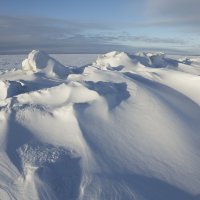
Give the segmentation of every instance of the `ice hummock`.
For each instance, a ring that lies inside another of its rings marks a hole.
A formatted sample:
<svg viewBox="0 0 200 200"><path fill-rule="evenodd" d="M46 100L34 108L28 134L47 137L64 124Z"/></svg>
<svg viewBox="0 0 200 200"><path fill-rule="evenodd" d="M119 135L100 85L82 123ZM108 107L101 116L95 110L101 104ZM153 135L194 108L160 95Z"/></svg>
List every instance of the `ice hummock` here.
<svg viewBox="0 0 200 200"><path fill-rule="evenodd" d="M119 71L124 70L122 71L132 70L136 70L140 67L142 66L146 67L159 68L163 68L168 66L172 63L169 62L169 64L165 58L165 54L161 52L155 53L151 53L139 52L135 54L128 54L124 52L113 51L99 56L96 61L96 62L93 63L93 65L101 69L115 70Z"/></svg>
<svg viewBox="0 0 200 200"><path fill-rule="evenodd" d="M33 50L33 51L29 53L28 58L23 61L22 64L22 69L27 71L28 70L35 72L39 72L38 71L42 72L48 76L55 76L62 77L66 77L70 72L69 68L63 65L53 58L46 53L42 51L38 50Z"/></svg>

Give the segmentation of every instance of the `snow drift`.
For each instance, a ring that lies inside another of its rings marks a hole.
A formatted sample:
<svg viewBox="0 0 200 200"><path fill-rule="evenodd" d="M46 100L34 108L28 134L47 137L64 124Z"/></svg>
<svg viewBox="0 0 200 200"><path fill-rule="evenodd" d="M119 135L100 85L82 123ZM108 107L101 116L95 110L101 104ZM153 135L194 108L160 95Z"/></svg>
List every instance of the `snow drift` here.
<svg viewBox="0 0 200 200"><path fill-rule="evenodd" d="M148 67L152 67L161 68L166 67L169 65L170 65L169 59L167 60L164 53L150 53L140 52L133 55L130 55L126 53L114 51L100 56L98 58L94 64L94 66L98 66L101 70L102 69L118 70L119 71L125 69L123 68L127 68L124 70L135 70L139 67L143 66Z"/></svg>
<svg viewBox="0 0 200 200"><path fill-rule="evenodd" d="M4 199L42 199L63 200L67 199L100 200L106 199L167 200L198 200L200 193L200 157L199 153L200 149L200 96L198 92L200 88L200 69L197 57L190 60L170 58L161 53L152 54L148 53L139 53L132 55L121 52L112 52L98 57L96 61L83 67L71 68L64 66L44 52L33 50L22 64L22 69L4 72L0 74L0 163L0 197Z"/></svg>
<svg viewBox="0 0 200 200"><path fill-rule="evenodd" d="M28 58L23 61L22 64L22 69L25 70L30 70L34 72L42 71L44 73L49 76L55 76L62 77L66 77L70 71L67 67L64 66L54 59L44 52L42 51L37 50L33 50L33 51L29 53Z"/></svg>

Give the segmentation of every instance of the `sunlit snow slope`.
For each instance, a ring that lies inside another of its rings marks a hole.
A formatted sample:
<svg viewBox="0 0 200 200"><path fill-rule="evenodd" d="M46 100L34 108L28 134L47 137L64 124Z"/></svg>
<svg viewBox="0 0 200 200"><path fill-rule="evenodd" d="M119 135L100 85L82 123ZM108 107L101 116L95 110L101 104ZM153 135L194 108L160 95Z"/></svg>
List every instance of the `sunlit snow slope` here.
<svg viewBox="0 0 200 200"><path fill-rule="evenodd" d="M0 199L5 200L13 199L18 200L73 200L77 199L84 200L200 200L200 58L170 59L163 54L139 53L131 55L121 52L112 52L100 56L92 64L81 67L67 67L42 51L33 50L22 63L21 69L14 69L0 72Z"/></svg>

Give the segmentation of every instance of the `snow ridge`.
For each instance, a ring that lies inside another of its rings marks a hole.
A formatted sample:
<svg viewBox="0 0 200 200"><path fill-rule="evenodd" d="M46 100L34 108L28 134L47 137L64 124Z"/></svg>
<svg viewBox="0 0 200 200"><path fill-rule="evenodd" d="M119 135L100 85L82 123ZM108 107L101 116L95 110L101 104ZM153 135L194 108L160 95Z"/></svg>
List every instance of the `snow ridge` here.
<svg viewBox="0 0 200 200"><path fill-rule="evenodd" d="M33 50L33 51L29 53L28 58L23 61L22 64L22 69L25 70L30 70L34 72L42 71L43 72L48 76L55 76L62 77L66 77L70 71L67 67L64 66L54 59L44 52L39 50Z"/></svg>

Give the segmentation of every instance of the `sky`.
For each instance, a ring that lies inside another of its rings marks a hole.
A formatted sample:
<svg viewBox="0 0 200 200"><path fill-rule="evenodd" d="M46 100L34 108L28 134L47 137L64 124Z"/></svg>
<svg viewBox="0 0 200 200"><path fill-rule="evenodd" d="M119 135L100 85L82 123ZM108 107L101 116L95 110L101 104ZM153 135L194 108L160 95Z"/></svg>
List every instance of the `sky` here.
<svg viewBox="0 0 200 200"><path fill-rule="evenodd" d="M200 14L199 10L200 4L200 0L31 0L0 0L0 53L24 53L34 49L39 49L47 51L49 53L103 53L114 50L131 52L142 51L160 51L168 53L185 54L199 54L200 50Z"/></svg>

